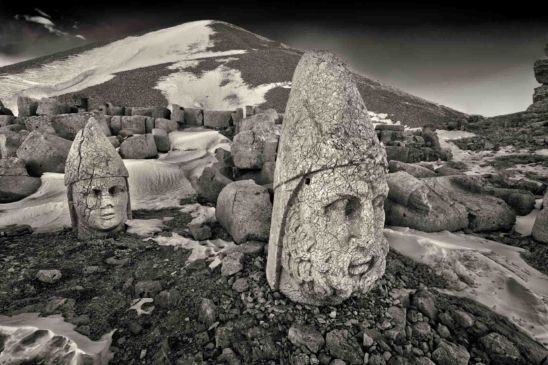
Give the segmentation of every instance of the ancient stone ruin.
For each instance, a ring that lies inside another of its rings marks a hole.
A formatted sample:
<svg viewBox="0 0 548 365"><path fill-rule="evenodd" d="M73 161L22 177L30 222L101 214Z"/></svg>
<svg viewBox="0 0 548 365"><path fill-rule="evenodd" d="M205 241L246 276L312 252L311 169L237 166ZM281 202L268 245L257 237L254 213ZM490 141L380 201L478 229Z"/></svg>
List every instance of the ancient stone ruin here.
<svg viewBox="0 0 548 365"><path fill-rule="evenodd" d="M122 160L108 140L95 119L91 118L83 130L78 132L69 152L65 168L65 182L72 225L80 240L110 236L125 229L125 223L127 219L131 219L131 210L128 181L129 174Z"/></svg>
<svg viewBox="0 0 548 365"><path fill-rule="evenodd" d="M367 292L376 280L383 275L388 247L383 235L384 217L383 204L388 192L385 175L387 165L385 152L377 138L365 106L351 75L344 64L331 53L305 53L298 65L293 78L293 84L285 114L274 182L274 200L267 266L267 278L271 288L278 289L293 301L314 305L337 304L354 294Z"/></svg>

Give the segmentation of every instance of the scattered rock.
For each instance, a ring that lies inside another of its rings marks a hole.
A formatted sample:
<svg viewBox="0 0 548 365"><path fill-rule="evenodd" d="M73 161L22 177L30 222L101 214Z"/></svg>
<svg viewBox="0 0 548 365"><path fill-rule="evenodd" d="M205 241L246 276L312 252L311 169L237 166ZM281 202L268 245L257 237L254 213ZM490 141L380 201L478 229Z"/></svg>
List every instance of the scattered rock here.
<svg viewBox="0 0 548 365"><path fill-rule="evenodd" d="M230 276L235 274L239 272L243 269L244 254L240 252L231 252L222 259L222 263L221 272L222 276Z"/></svg>
<svg viewBox="0 0 548 365"><path fill-rule="evenodd" d="M232 117L232 111L221 111L209 110L205 109L203 113L203 123L205 127L215 129L224 129L229 127L233 124Z"/></svg>
<svg viewBox="0 0 548 365"><path fill-rule="evenodd" d="M251 240L267 241L269 236L271 213L272 215L272 204L270 201L270 196L267 189L254 183L252 180L244 180L231 183L225 186L220 193L217 202L216 217L219 222L230 234L236 243L240 243Z"/></svg>
<svg viewBox="0 0 548 365"><path fill-rule="evenodd" d="M45 172L53 172L64 173L65 164L71 145L71 141L62 138L51 134L34 131L29 134L17 151L17 157L24 160L29 174L33 176L40 176Z"/></svg>
<svg viewBox="0 0 548 365"><path fill-rule="evenodd" d="M543 199L543 204L542 209L539 213L534 223L532 231L532 236L536 241L548 244L548 190Z"/></svg>
<svg viewBox="0 0 548 365"><path fill-rule="evenodd" d="M319 331L312 327L303 325L293 325L289 330L288 334L288 338L290 342L296 346L302 346L307 348L310 352L317 353L324 346L325 342L324 338Z"/></svg>
<svg viewBox="0 0 548 365"><path fill-rule="evenodd" d="M411 304L416 307L419 311L433 320L436 320L437 316L437 308L435 303L435 299L433 295L430 291L426 290L419 290L412 296L411 300Z"/></svg>
<svg viewBox="0 0 548 365"><path fill-rule="evenodd" d="M232 289L239 293L241 293L247 291L249 288L249 284L246 278L239 278L233 283L232 288Z"/></svg>
<svg viewBox="0 0 548 365"><path fill-rule="evenodd" d="M212 300L206 298L202 298L200 305L198 314L199 318L204 324L209 325L213 324L217 319L217 307Z"/></svg>
<svg viewBox="0 0 548 365"><path fill-rule="evenodd" d="M155 128L151 130L158 152L160 152L164 153L169 152L171 146L170 145L170 141L168 135L168 133L163 129Z"/></svg>
<svg viewBox="0 0 548 365"><path fill-rule="evenodd" d="M517 364L520 357L520 353L516 346L506 337L498 333L494 333L494 332L480 338L479 342L494 363L503 365L504 364Z"/></svg>
<svg viewBox="0 0 548 365"><path fill-rule="evenodd" d="M158 155L158 151L156 147L154 136L151 134L144 134L142 135L136 135L128 138L121 143L120 148L120 154L122 158L131 159L141 159L156 158Z"/></svg>
<svg viewBox="0 0 548 365"><path fill-rule="evenodd" d="M341 330L334 330L326 334L326 347L331 355L341 359L351 365L361 365L363 362L364 352L359 344L346 329Z"/></svg>
<svg viewBox="0 0 548 365"><path fill-rule="evenodd" d="M216 203L219 196L224 187L233 182L233 181L228 178L222 174L216 169L208 166L204 168L200 176L196 181L196 189L198 194L210 202Z"/></svg>
<svg viewBox="0 0 548 365"><path fill-rule="evenodd" d="M23 96L17 96L18 117L25 117L32 116L36 115L36 113L38 106L38 100Z"/></svg>
<svg viewBox="0 0 548 365"><path fill-rule="evenodd" d="M162 286L160 281L154 280L149 280L147 281L140 281L136 283L134 291L135 297L146 298L153 298L162 290Z"/></svg>
<svg viewBox="0 0 548 365"><path fill-rule="evenodd" d="M189 224L188 227L193 238L198 241L203 241L208 239L211 238L212 234L211 229L209 226L200 224Z"/></svg>
<svg viewBox="0 0 548 365"><path fill-rule="evenodd" d="M154 128L158 129L162 129L166 131L167 134L178 130L178 124L176 121L168 119L162 118L157 118L156 120L155 118L155 123Z"/></svg>
<svg viewBox="0 0 548 365"><path fill-rule="evenodd" d="M26 197L37 191L41 184L41 179L37 177L33 177L29 176L25 167L25 162L19 158L12 157L0 159L0 203L7 203L16 201Z"/></svg>
<svg viewBox="0 0 548 365"><path fill-rule="evenodd" d="M44 98L39 100L36 112L37 115L51 115L66 114L71 112L70 108L68 105L60 103L60 102L53 98Z"/></svg>
<svg viewBox="0 0 548 365"><path fill-rule="evenodd" d="M452 365L467 365L470 359L470 355L468 351L463 346L454 344L445 340L441 340L437 348L432 353L432 358L437 364Z"/></svg>
<svg viewBox="0 0 548 365"><path fill-rule="evenodd" d="M52 269L50 270L39 270L36 276L37 279L41 282L49 284L53 284L57 282L62 278L62 272L56 269Z"/></svg>

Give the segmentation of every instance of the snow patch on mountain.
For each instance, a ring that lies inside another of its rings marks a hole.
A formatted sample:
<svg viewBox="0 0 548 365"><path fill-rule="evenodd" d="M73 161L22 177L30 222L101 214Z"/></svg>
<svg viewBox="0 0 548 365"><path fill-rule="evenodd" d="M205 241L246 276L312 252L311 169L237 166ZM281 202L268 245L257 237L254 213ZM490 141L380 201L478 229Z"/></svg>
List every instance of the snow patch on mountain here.
<svg viewBox="0 0 548 365"><path fill-rule="evenodd" d="M146 67L163 64L203 58L228 56L245 53L245 50L233 50L218 52L210 50L214 45L212 37L215 33L211 27L212 21L207 20L191 22L133 37L128 37L110 44L92 49L65 59L48 63L39 67L28 69L21 73L0 76L0 98L8 108L16 111L16 95L25 95L37 98L59 95L82 90L88 87L104 83L114 78L116 73Z"/></svg>

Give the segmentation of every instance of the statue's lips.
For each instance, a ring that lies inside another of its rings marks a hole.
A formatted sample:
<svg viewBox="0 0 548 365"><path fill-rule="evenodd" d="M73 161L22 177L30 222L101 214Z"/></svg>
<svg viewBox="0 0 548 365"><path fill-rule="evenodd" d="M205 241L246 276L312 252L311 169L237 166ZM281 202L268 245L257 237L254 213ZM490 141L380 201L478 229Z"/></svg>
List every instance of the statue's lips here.
<svg viewBox="0 0 548 365"><path fill-rule="evenodd" d="M361 275L368 272L374 267L375 260L373 256L369 256L363 257L357 257L353 259L350 263L348 268L348 272L352 275Z"/></svg>
<svg viewBox="0 0 548 365"><path fill-rule="evenodd" d="M101 216L100 214L101 219L106 220L110 220L114 218L115 218L116 214L115 211L104 211L106 212L101 212Z"/></svg>

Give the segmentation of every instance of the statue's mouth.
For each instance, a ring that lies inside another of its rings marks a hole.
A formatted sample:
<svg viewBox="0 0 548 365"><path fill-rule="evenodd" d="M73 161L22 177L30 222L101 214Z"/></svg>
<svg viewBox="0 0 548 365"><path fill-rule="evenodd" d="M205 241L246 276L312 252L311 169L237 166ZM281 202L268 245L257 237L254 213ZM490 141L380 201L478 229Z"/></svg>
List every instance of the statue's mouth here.
<svg viewBox="0 0 548 365"><path fill-rule="evenodd" d="M349 263L348 271L350 275L362 275L370 271L373 267L376 261L374 256L370 255L364 257L357 257L351 260L350 265Z"/></svg>
<svg viewBox="0 0 548 365"><path fill-rule="evenodd" d="M101 214L101 218L104 220L110 220L116 217L116 213L111 211L112 212L106 212Z"/></svg>

